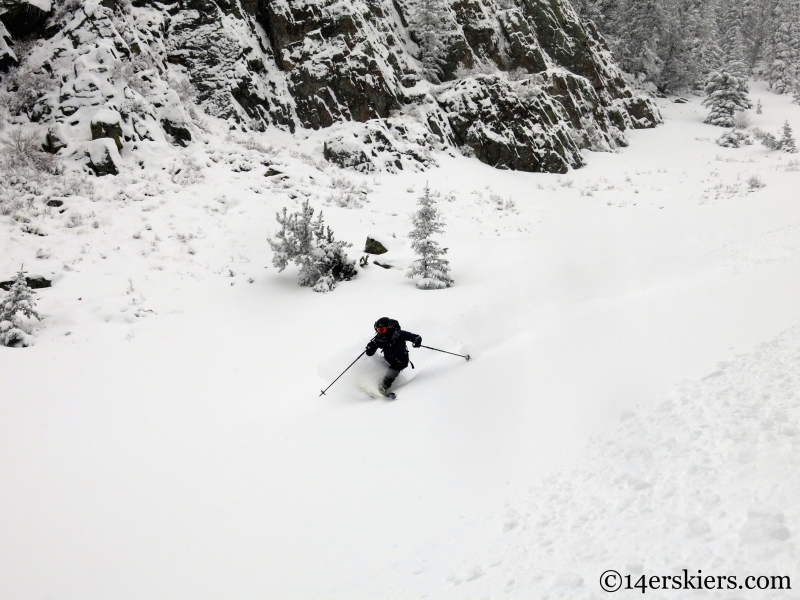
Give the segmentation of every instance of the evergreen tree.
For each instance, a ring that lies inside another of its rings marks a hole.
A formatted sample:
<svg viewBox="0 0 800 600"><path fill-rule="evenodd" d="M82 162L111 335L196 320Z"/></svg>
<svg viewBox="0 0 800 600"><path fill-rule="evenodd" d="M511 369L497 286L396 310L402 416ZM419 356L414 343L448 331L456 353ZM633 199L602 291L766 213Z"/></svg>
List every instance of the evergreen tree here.
<svg viewBox="0 0 800 600"><path fill-rule="evenodd" d="M725 127L733 127L736 112L749 109L752 105L747 96L747 86L744 80L725 71L712 74L706 87L707 96L703 101L703 105L710 108L710 112L704 122L710 124Z"/></svg>
<svg viewBox="0 0 800 600"><path fill-rule="evenodd" d="M632 74L651 80L656 79L663 65L663 61L658 52L659 44L664 39L666 26L665 15L659 0L623 0L619 16L617 36L615 47L617 59L624 70Z"/></svg>
<svg viewBox="0 0 800 600"><path fill-rule="evenodd" d="M588 20L594 22L598 29L602 31L606 28L604 26L605 14L613 14L613 10L610 12L606 11L604 12L599 2L591 0L571 0L571 4L578 14L581 19Z"/></svg>
<svg viewBox="0 0 800 600"><path fill-rule="evenodd" d="M443 258L447 251L434 240L430 239L433 234L442 233L444 224L437 209L429 188L426 184L423 194L418 201L420 208L412 217L414 228L409 237L412 241L412 248L420 258L413 262L407 274L410 279L419 278L416 282L416 286L421 289L439 289L452 286L454 282L449 275L449 261Z"/></svg>
<svg viewBox="0 0 800 600"><path fill-rule="evenodd" d="M573 7L581 18L593 21L601 33L608 38L615 38L621 21L620 14L622 7L626 0L570 0Z"/></svg>
<svg viewBox="0 0 800 600"><path fill-rule="evenodd" d="M796 141L794 139L792 130L787 119L784 124L781 131L781 137L779 138L777 147L778 149L788 153L797 153Z"/></svg>
<svg viewBox="0 0 800 600"><path fill-rule="evenodd" d="M800 79L800 0L570 0L582 18L592 19L609 42L617 61L624 70L654 82L662 92L679 91L686 88L703 89L710 75L724 70L744 81L759 61L765 57L768 69L767 78L771 83L786 80L792 82ZM782 86L787 92L793 90L793 86Z"/></svg>
<svg viewBox="0 0 800 600"><path fill-rule="evenodd" d="M285 207L276 217L281 227L274 238L267 239L274 253L272 264L282 272L291 261L300 267L299 282L301 286L313 287L314 291L321 292L331 291L339 281L352 279L357 273L354 261L349 260L344 250L349 244L334 239L332 229L324 225L322 212L314 219L314 211L306 199L299 212L288 214Z"/></svg>
<svg viewBox="0 0 800 600"><path fill-rule="evenodd" d="M657 88L664 93L682 91L688 89L702 88L705 76L717 65L708 69L704 69L704 51L708 41L707 26L704 22L703 5L702 0L666 0L668 9L665 19L665 31L660 48L663 64L657 80ZM716 47L715 56L719 56L720 52Z"/></svg>
<svg viewBox="0 0 800 600"><path fill-rule="evenodd" d="M711 0L702 5L698 31L698 35L700 40L699 45L698 57L699 75L696 87L701 90L705 88L711 75L718 72L723 67L723 54L720 44L720 31L717 16L717 0Z"/></svg>
<svg viewBox="0 0 800 600"><path fill-rule="evenodd" d="M25 346L30 345L31 337L25 332L22 317L42 320L35 309L35 301L32 295L32 291L27 282L24 271L20 270L17 274L14 282L8 293L0 302L0 344L7 346L21 345Z"/></svg>
<svg viewBox="0 0 800 600"><path fill-rule="evenodd" d="M800 11L797 10L798 0L780 0L773 12L773 31L767 43L766 52L767 71L766 78L771 88L777 93L782 94L792 91L797 78L796 63L798 59L798 45L800 41L796 40L794 36L798 33L795 19L800 17Z"/></svg>
<svg viewBox="0 0 800 600"><path fill-rule="evenodd" d="M719 18L722 43L722 51L724 63L724 67L727 72L745 82L749 72L742 20L740 8L734 0L722 0L721 10Z"/></svg>
<svg viewBox="0 0 800 600"><path fill-rule="evenodd" d="M444 0L421 0L413 16L411 28L412 36L418 44L420 52L420 59L426 79L434 83L439 83L442 75L442 66L445 62L446 50L444 43L445 36L449 30L448 13Z"/></svg>
<svg viewBox="0 0 800 600"><path fill-rule="evenodd" d="M744 32L747 49L747 57L751 71L764 56L765 46L769 37L774 29L772 22L772 15L776 5L783 0L744 0L745 12Z"/></svg>

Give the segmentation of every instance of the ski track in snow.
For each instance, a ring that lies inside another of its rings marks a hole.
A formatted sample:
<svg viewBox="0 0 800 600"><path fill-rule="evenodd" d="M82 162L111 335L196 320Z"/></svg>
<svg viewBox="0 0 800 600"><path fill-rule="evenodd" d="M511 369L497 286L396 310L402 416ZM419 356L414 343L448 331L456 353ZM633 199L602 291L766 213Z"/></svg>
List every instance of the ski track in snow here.
<svg viewBox="0 0 800 600"><path fill-rule="evenodd" d="M440 167L424 173L365 176L325 167L315 132L262 134L275 147L261 151L209 117L208 142L184 149L154 147L143 168L128 162L121 176L93 180L94 190L63 198L65 211L47 210L27 223L5 215L0 222L0 279L8 279L22 262L31 275L53 277L54 287L36 292L44 322L34 325L38 343L28 350L0 349L0 540L0 598L149 598L602 598L598 577L609 568L630 575L673 575L684 569L717 575L790 575L791 592L647 592L650 597L797 599L800 471L800 170L790 157L755 146L728 150L712 143L723 130L701 124L705 111L695 99L683 106L661 103L667 122L656 130L630 132L631 146L615 154L588 154L588 167L562 176L495 171L473 160L440 155ZM266 240L283 205L294 211L307 197L357 258L368 234L390 249L355 277L324 296L297 286L295 268L277 274ZM439 192L455 288L434 292L419 292L403 274L412 257L405 237L416 199L426 183ZM472 355L473 361L413 349L416 371L403 373L395 403L372 397L385 367L379 357L364 358L321 399L318 395L363 349L375 318L392 315L431 346ZM787 117L800 132L800 108L754 84L765 115L753 115L753 125L775 131ZM195 183L175 179L196 164ZM767 183L764 189L747 189L753 174Z"/></svg>
<svg viewBox="0 0 800 600"><path fill-rule="evenodd" d="M800 328L793 327L755 352L723 364L700 380L685 384L655 407L642 407L622 413L619 425L589 443L589 459L578 467L555 474L530 490L528 501L508 506L502 543L480 563L465 566L449 579L452 585L478 588L466 590L463 597L495 597L503 585L510 598L606 598L598 584L600 574L610 568L634 576L679 576L686 568L691 574L736 575L740 581L749 575L791 575L793 584L797 574L797 533L800 528L800 506L796 500L800 484ZM658 597L671 593L694 598L738 598L762 592L701 591L649 592ZM797 598L797 591L770 591L770 597ZM477 580L480 573L486 574L484 585ZM637 589L626 594L642 594Z"/></svg>

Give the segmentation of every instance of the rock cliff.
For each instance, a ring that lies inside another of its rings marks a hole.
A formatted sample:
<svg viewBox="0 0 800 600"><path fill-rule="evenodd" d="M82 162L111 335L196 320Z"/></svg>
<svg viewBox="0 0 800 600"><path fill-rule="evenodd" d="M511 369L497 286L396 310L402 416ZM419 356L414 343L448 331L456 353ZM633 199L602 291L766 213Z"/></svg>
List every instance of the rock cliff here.
<svg viewBox="0 0 800 600"><path fill-rule="evenodd" d="M271 125L288 130L309 129L322 131L326 160L360 170L413 168L431 163L431 149L456 147L495 167L532 171L562 172L583 165L582 148L609 150L626 145L626 129L653 127L662 119L650 100L633 96L602 37L591 24L582 22L566 0L443 0L441 77L434 84L425 79L413 23L419 0L183 0L172 3L153 0L58 0L0 0L0 66L3 70L4 102L12 121L38 123L47 128L49 150L91 161L89 147L97 138L114 138L110 151L135 152L148 144L169 143L186 146L203 133L203 113L228 120L231 128L264 130Z"/></svg>

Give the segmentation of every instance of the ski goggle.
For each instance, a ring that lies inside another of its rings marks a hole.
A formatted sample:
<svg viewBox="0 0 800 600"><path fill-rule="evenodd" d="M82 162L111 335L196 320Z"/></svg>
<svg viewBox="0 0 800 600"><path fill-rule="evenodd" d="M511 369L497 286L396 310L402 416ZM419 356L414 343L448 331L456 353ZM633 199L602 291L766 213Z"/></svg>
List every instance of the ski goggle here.
<svg viewBox="0 0 800 600"><path fill-rule="evenodd" d="M383 327L376 327L375 329L378 333L382 334L386 333L388 329L386 326L381 326Z"/></svg>

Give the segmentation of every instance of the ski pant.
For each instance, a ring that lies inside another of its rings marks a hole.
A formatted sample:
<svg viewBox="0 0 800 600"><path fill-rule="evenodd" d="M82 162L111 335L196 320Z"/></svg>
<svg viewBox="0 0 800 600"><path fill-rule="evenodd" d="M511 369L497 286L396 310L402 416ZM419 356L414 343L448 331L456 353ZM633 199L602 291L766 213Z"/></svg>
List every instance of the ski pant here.
<svg viewBox="0 0 800 600"><path fill-rule="evenodd" d="M391 387L398 375L400 375L400 372L408 366L408 363L404 364L401 364L393 361L389 363L389 368L386 372L386 375L383 376L383 389L387 390Z"/></svg>
<svg viewBox="0 0 800 600"><path fill-rule="evenodd" d="M403 368L398 368L394 365L390 365L385 375L382 384L382 388L387 389L391 387L391 386L399 375L402 369Z"/></svg>

